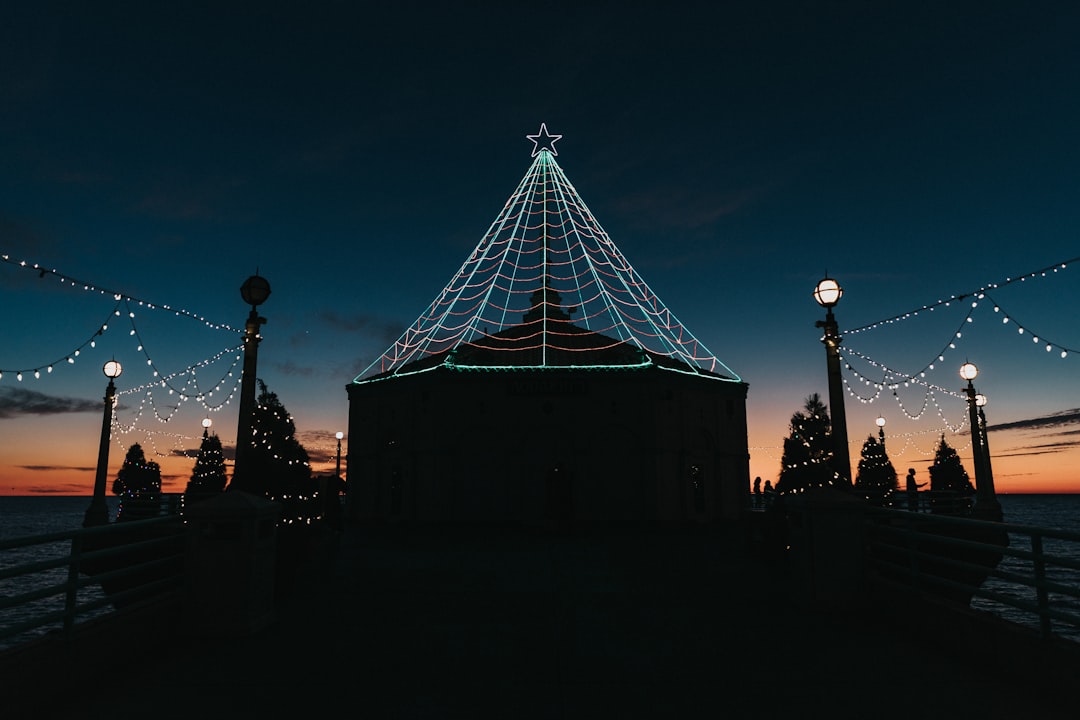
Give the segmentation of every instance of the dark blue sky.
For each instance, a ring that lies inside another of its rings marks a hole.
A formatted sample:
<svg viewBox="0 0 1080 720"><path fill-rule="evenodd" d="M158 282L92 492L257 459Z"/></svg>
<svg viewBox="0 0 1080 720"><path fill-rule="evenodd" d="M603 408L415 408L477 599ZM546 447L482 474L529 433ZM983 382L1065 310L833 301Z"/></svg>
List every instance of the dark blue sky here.
<svg viewBox="0 0 1080 720"><path fill-rule="evenodd" d="M259 372L314 439L343 428L348 405L343 388L425 308L480 239L530 164L530 141L541 122L560 135L558 162L614 242L684 324L749 384L751 446L778 446L805 395L827 389L811 288L826 271L846 287L837 315L844 331L1080 255L1080 95L1080 7L1072 3L768 3L397 3L222 4L159 7L144 3L25 3L4 10L0 23L0 252L139 298L186 308L215 322L241 327L246 313L237 288L256 269L272 283ZM995 420L1018 422L1076 408L1077 357L1054 363L980 315L957 351L981 364ZM109 311L112 303L0 265L0 290L16 321L0 355L0 369L29 368L51 360ZM1080 348L1074 315L1079 286L1072 268L1055 278L1003 288L994 300L1059 346ZM963 321L963 309L932 327L909 322L846 338L845 344L905 372L924 367ZM161 364L182 368L234 343L234 336L193 323L159 331ZM50 375L31 387L45 395L96 399L102 379L98 356L89 367ZM935 422L909 422L890 400L847 411L853 439L883 410L890 426L929 446ZM780 456L752 450L752 473L775 476ZM930 382L956 391L958 355ZM128 360L133 371L142 361L122 340L102 351ZM94 437L94 419L83 412L70 415Z"/></svg>

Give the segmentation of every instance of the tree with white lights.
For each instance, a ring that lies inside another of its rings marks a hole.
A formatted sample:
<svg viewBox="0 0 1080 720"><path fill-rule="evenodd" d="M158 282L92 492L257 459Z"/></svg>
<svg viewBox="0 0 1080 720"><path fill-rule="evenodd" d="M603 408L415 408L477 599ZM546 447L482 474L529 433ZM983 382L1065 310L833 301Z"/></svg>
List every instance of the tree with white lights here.
<svg viewBox="0 0 1080 720"><path fill-rule="evenodd" d="M246 457L245 486L240 489L263 495L269 499L281 503L283 507L281 521L285 525L309 522L319 516L317 490L311 474L308 453L297 439L294 421L275 393L271 392L263 381L258 380L259 391L252 425L253 443Z"/></svg>
<svg viewBox="0 0 1080 720"><path fill-rule="evenodd" d="M203 438L193 471L184 493L184 503L186 508L192 503L212 497L224 491L227 481L225 461L221 441L217 435L204 432Z"/></svg>
<svg viewBox="0 0 1080 720"><path fill-rule="evenodd" d="M883 506L892 504L891 500L894 493L899 489L897 472L888 456L884 443L869 435L863 445L854 486L857 494L875 505Z"/></svg>
<svg viewBox="0 0 1080 720"><path fill-rule="evenodd" d="M950 446L942 434L935 456L934 463L929 467L932 510L936 512L954 514L962 511L970 505L970 500L975 494L975 489L955 449Z"/></svg>
<svg viewBox="0 0 1080 720"><path fill-rule="evenodd" d="M803 409L793 414L790 424L790 436L784 439L781 471L777 484L777 491L782 495L832 485L835 475L829 463L833 455L831 425L828 410L818 394L814 393L807 398Z"/></svg>
<svg viewBox="0 0 1080 720"><path fill-rule="evenodd" d="M122 521L142 519L158 515L160 510L161 496L161 472L158 463L146 459L142 446L136 443L129 448L123 464L113 484L113 493L121 497L121 506L117 519Z"/></svg>

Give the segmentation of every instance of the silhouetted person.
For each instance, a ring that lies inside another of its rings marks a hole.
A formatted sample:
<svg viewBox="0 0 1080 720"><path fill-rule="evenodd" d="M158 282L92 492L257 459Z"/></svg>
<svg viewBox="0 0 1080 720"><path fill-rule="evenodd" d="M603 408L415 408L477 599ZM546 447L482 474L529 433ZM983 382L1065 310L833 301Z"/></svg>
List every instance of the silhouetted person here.
<svg viewBox="0 0 1080 720"><path fill-rule="evenodd" d="M761 477L756 477L753 484L753 501L754 507L761 507L762 502Z"/></svg>
<svg viewBox="0 0 1080 720"><path fill-rule="evenodd" d="M775 490L770 480L766 480L764 487L764 498L766 507L771 507L775 498Z"/></svg>
<svg viewBox="0 0 1080 720"><path fill-rule="evenodd" d="M906 489L907 493L909 510L913 512L917 512L919 508L918 489L926 485L928 483L917 483L915 479L915 470L909 468L906 480Z"/></svg>

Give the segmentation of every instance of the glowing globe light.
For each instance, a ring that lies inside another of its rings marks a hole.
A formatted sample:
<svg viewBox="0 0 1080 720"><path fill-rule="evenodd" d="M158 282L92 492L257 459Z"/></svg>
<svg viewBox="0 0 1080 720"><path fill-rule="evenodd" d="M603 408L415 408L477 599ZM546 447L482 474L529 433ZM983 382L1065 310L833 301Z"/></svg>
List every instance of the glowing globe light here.
<svg viewBox="0 0 1080 720"><path fill-rule="evenodd" d="M120 376L122 372L122 365L114 359L105 363L103 367L103 372L106 377L113 379Z"/></svg>
<svg viewBox="0 0 1080 720"><path fill-rule="evenodd" d="M823 307L830 308L836 305L842 296L843 290L836 280L825 276L817 285L813 293L814 298L817 303Z"/></svg>
<svg viewBox="0 0 1080 720"><path fill-rule="evenodd" d="M961 378L970 382L978 376L978 369L974 363L966 362L960 367L960 374Z"/></svg>

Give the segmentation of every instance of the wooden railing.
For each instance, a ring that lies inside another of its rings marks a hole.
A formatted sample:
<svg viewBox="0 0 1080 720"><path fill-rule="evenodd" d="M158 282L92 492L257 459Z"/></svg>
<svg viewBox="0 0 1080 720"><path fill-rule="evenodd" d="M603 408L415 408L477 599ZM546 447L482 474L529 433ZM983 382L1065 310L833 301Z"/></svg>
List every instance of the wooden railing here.
<svg viewBox="0 0 1080 720"><path fill-rule="evenodd" d="M173 515L156 518L0 541L0 651L45 636L69 637L86 623L138 604L180 598L184 583L185 528L179 517Z"/></svg>
<svg viewBox="0 0 1080 720"><path fill-rule="evenodd" d="M867 576L873 585L890 589L912 591L949 598L969 598L971 608L990 611L1008 621L1035 629L1043 637L1057 637L1080 643L1080 533L1018 524L993 522L938 514L876 509L867 513L865 525Z"/></svg>

